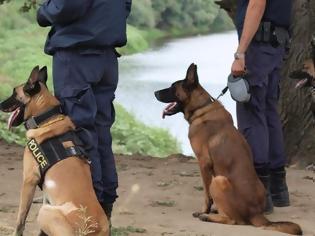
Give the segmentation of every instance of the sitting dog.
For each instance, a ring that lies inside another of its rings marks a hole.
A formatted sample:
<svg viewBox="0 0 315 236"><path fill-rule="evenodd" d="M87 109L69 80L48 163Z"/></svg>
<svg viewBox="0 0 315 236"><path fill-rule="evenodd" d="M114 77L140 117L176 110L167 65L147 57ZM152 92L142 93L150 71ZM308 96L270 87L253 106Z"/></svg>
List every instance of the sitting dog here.
<svg viewBox="0 0 315 236"><path fill-rule="evenodd" d="M4 112L12 112L8 122L9 127L18 126L25 121L29 141L25 149L23 159L23 178L17 224L14 234L16 236L22 236L27 216L35 193L36 185L40 186L49 200L50 205L44 204L41 208L38 215L38 221L42 231L40 235L65 236L83 235L96 236L105 236L109 235L109 222L101 206L98 201L93 188L90 167L88 161L84 156L84 151L82 145L74 133L75 126L69 118L60 112L60 105L57 99L49 93L46 85L47 77L47 71L46 67L39 69L38 65L32 71L29 78L26 83L14 88L12 96L7 99L0 104L0 110Z"/></svg>
<svg viewBox="0 0 315 236"><path fill-rule="evenodd" d="M266 229L297 235L301 235L302 231L299 225L289 222L271 222L263 215L266 199L265 200L266 193L263 185L257 176L253 165L252 154L249 146L243 137L233 125L233 121L231 116L220 103L208 94L199 84L196 65L192 64L189 68L185 79L173 83L171 87L155 92L156 98L162 103L172 103L167 106L163 113L163 117L173 115L179 112L183 112L185 118L189 124L189 139L194 152L198 160L204 187L204 192L205 200L201 211L192 215L202 220L217 223L242 225L249 224ZM211 213L211 207L214 202L216 206L219 214Z"/></svg>

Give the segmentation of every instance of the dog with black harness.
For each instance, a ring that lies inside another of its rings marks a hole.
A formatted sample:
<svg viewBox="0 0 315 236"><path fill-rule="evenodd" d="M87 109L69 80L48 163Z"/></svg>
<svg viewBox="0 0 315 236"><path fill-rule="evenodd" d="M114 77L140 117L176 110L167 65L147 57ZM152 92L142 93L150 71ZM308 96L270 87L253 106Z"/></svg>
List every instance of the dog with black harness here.
<svg viewBox="0 0 315 236"><path fill-rule="evenodd" d="M14 88L11 96L0 104L0 110L11 114L8 123L9 128L18 126L24 123L27 130L26 135L28 140L23 157L23 178L17 224L13 235L18 236L23 235L26 219L31 206L37 184L42 189L50 204L44 204L41 208L38 215L38 221L42 231L39 235L68 236L76 235L109 236L109 222L97 198L93 188L89 162L85 153L83 144L76 134L76 127L70 119L62 113L59 102L48 90L46 85L47 77L47 67L41 69L37 66L33 69L27 82Z"/></svg>

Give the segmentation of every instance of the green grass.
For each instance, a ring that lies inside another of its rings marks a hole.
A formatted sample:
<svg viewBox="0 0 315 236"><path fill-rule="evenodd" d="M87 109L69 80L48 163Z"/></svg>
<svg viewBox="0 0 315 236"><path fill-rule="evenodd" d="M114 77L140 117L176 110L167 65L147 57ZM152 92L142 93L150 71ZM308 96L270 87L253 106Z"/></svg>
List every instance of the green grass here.
<svg viewBox="0 0 315 236"><path fill-rule="evenodd" d="M144 155L149 155L157 157L162 157L167 156L172 153L180 153L179 143L173 138L167 130L162 129L158 128L150 127L140 122L138 122L134 116L126 111L122 106L116 104L115 106L117 111L116 122L112 129L112 134L114 142L113 146L116 153L132 154L136 153Z"/></svg>
<svg viewBox="0 0 315 236"><path fill-rule="evenodd" d="M140 228L136 228L132 226L128 226L126 227L119 227L117 228L113 227L111 231L111 235L114 236L128 236L130 232L131 233L141 233L145 234L147 232L146 229Z"/></svg>

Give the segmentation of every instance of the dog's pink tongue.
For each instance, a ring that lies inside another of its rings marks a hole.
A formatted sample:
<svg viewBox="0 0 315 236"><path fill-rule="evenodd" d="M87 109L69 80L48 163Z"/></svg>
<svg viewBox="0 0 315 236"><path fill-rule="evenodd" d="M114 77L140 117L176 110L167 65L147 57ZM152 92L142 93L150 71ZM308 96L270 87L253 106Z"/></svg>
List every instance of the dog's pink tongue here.
<svg viewBox="0 0 315 236"><path fill-rule="evenodd" d="M301 87L306 83L308 82L308 79L302 79L304 80L300 80L295 86L296 89Z"/></svg>
<svg viewBox="0 0 315 236"><path fill-rule="evenodd" d="M6 125L8 125L8 129L11 129L12 125L14 121L18 115L20 111L20 108L18 108L12 112L8 120L8 124Z"/></svg>
<svg viewBox="0 0 315 236"><path fill-rule="evenodd" d="M168 115L171 110L175 107L177 103L175 102L171 103L163 110L162 118L164 119L166 115Z"/></svg>

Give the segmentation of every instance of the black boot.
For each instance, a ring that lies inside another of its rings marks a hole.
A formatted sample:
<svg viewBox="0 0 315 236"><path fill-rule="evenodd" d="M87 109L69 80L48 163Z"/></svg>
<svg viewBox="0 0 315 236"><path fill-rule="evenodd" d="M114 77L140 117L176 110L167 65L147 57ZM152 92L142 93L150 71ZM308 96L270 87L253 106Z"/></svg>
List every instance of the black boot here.
<svg viewBox="0 0 315 236"><path fill-rule="evenodd" d="M283 167L276 169L272 169L270 173L270 190L273 203L274 206L279 207L286 207L290 205L290 203L288 189L286 181L286 172L284 167Z"/></svg>
<svg viewBox="0 0 315 236"><path fill-rule="evenodd" d="M273 203L270 192L270 176L258 176L261 181L263 184L266 190L266 203L264 212L265 214L269 214L273 213Z"/></svg>
<svg viewBox="0 0 315 236"><path fill-rule="evenodd" d="M111 236L111 230L112 226L111 222L111 218L113 206L113 203L101 203L101 205L106 215L109 222L109 236Z"/></svg>
<svg viewBox="0 0 315 236"><path fill-rule="evenodd" d="M256 168L256 172L260 180L263 184L266 190L266 203L265 207L264 214L269 214L273 213L273 204L270 192L270 177L268 169L264 168Z"/></svg>

